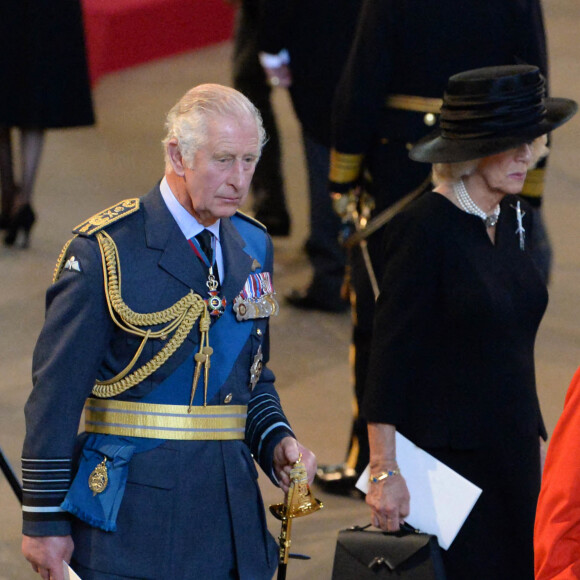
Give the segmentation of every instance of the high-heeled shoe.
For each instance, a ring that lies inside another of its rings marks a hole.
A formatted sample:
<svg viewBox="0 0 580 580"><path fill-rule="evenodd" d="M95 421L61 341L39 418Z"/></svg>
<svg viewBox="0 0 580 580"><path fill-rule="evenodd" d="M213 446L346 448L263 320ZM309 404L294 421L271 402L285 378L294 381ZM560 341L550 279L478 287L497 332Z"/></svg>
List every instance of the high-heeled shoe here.
<svg viewBox="0 0 580 580"><path fill-rule="evenodd" d="M4 244L7 246L15 246L17 241L19 242L17 245L22 248L27 248L29 245L30 232L36 218L34 212L29 204L25 204L19 208L15 214L11 218L8 225L6 235L4 239Z"/></svg>

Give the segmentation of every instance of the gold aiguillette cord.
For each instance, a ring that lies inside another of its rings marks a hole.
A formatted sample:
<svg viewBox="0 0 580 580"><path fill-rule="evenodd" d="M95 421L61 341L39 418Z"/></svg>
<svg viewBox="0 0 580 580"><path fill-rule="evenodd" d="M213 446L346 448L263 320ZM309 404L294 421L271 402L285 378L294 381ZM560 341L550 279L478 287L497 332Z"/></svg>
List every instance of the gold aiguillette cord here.
<svg viewBox="0 0 580 580"><path fill-rule="evenodd" d="M203 312L200 322L200 331L201 335L200 342L200 349L195 355L194 359L196 363L192 384L192 388L188 413L192 413L193 402L203 365L204 371L204 402L203 407L207 406L207 394L210 363L210 358L213 353L213 349L209 345L209 339L210 317L207 308Z"/></svg>

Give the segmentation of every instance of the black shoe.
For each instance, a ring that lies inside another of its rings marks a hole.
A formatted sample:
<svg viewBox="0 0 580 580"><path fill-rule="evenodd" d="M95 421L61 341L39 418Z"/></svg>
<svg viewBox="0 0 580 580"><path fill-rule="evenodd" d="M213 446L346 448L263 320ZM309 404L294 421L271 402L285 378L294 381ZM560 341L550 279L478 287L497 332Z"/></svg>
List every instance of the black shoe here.
<svg viewBox="0 0 580 580"><path fill-rule="evenodd" d="M332 297L323 295L315 294L308 289L304 290L293 289L285 297L287 303L297 308L308 310L318 310L327 312L340 313L347 311L349 307L349 303L340 297Z"/></svg>
<svg viewBox="0 0 580 580"><path fill-rule="evenodd" d="M322 465L318 467L315 475L314 482L319 488L328 493L337 495L354 496L361 497L363 494L355 486L359 476L355 470L342 464L336 465Z"/></svg>
<svg viewBox="0 0 580 580"><path fill-rule="evenodd" d="M7 232L3 242L7 246L12 246L17 245L22 248L27 248L29 244L30 231L35 221L35 215L29 204L25 204L19 208L17 212L10 218L7 228Z"/></svg>
<svg viewBox="0 0 580 580"><path fill-rule="evenodd" d="M255 214L254 218L266 226L268 232L271 236L286 237L290 235L290 215L286 212L282 212L270 213L266 210L262 209L258 209Z"/></svg>

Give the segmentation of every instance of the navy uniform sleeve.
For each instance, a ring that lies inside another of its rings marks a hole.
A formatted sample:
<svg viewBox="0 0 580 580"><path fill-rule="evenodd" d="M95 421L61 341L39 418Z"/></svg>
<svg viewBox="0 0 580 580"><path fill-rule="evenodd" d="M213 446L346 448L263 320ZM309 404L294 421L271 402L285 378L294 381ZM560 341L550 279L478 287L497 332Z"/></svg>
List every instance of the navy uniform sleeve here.
<svg viewBox="0 0 580 580"><path fill-rule="evenodd" d="M264 472L277 485L276 481L273 475L273 453L276 446L282 439L288 436L295 437L290 425L284 413L279 397L274 385L275 378L273 372L266 366L269 359L269 324L264 339L264 364L259 381L253 391L248 406L245 440L253 456ZM273 251L271 238L267 234L267 258L264 270L273 273Z"/></svg>
<svg viewBox="0 0 580 580"><path fill-rule="evenodd" d="M283 49L288 48L288 38L292 33L293 5L285 0L268 0L266 1L258 2L258 47L260 51L266 52L272 54L277 54Z"/></svg>
<svg viewBox="0 0 580 580"><path fill-rule="evenodd" d="M25 407L26 433L22 456L24 498L23 505L23 533L34 536L67 535L70 531L69 516L59 508L69 488L71 477L71 462L84 404L92 389L107 345L113 330L104 295L101 259L96 241L77 237L69 247L66 258L70 264L47 292L46 319L35 349L33 359L33 389Z"/></svg>
<svg viewBox="0 0 580 580"><path fill-rule="evenodd" d="M393 16L389 1L381 0L365 0L362 5L357 28L350 54L335 94L332 111L332 147L331 151L330 190L343 193L357 185L364 155L368 148L377 125L388 89L392 67L389 55L393 54L392 37L388 32Z"/></svg>

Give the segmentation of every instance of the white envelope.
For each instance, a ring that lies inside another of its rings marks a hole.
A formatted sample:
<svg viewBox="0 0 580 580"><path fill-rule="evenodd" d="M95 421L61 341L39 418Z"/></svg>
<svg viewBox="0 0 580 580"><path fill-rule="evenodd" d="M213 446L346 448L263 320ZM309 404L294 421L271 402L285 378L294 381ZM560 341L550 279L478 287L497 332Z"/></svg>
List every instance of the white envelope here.
<svg viewBox="0 0 580 580"><path fill-rule="evenodd" d="M482 492L481 489L417 446L397 431L396 437L397 461L408 487L411 499L409 516L404 520L420 531L436 535L440 546L445 549L449 548L476 502ZM370 470L369 465L357 482L356 487L365 493L368 493Z"/></svg>
<svg viewBox="0 0 580 580"><path fill-rule="evenodd" d="M64 560L63 562L63 566L64 576L65 580L81 580L81 579Z"/></svg>

